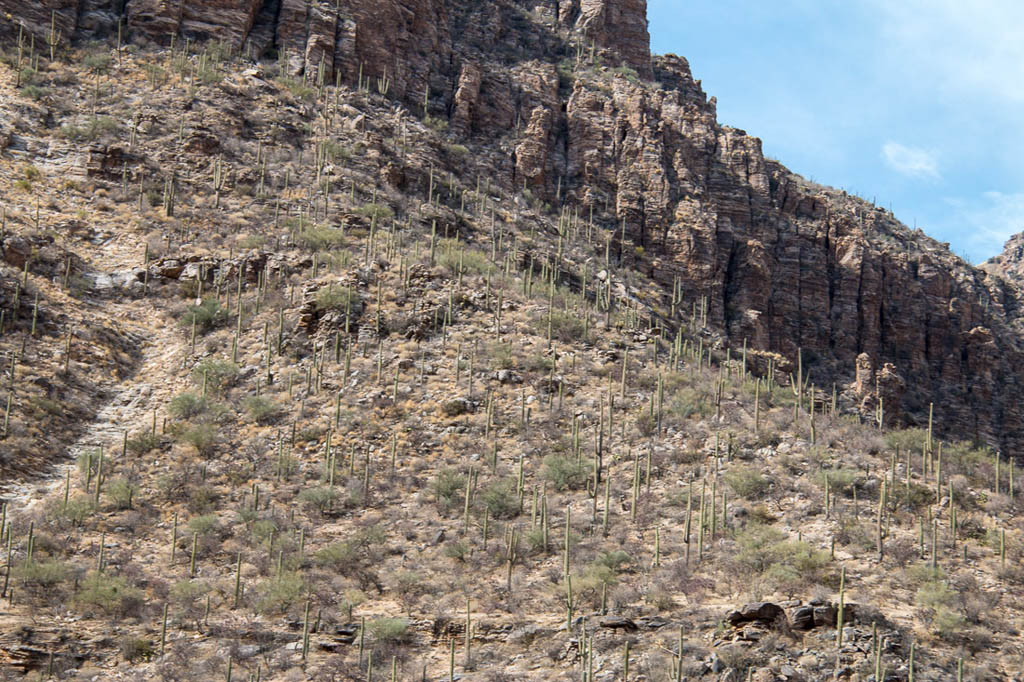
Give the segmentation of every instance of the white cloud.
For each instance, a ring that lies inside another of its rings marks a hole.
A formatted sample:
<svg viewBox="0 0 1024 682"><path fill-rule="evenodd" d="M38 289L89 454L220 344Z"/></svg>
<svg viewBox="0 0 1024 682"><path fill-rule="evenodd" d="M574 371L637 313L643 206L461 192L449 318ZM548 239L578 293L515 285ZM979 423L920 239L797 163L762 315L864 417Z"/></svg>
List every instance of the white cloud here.
<svg viewBox="0 0 1024 682"><path fill-rule="evenodd" d="M909 147L889 140L882 146L882 155L887 165L899 173L912 177L937 179L939 175L938 168L938 157L936 152L919 148Z"/></svg>

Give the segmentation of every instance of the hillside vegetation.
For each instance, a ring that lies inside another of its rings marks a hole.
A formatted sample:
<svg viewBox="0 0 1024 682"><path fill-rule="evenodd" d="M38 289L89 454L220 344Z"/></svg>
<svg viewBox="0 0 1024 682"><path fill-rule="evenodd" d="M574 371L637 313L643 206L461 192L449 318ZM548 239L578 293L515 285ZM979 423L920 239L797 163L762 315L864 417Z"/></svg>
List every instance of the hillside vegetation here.
<svg viewBox="0 0 1024 682"><path fill-rule="evenodd" d="M619 226L490 181L496 151L450 131L444 121L389 100L386 79L353 88L292 79L275 63L252 63L212 43L157 50L86 43L51 55L7 45L0 66L0 200L4 217L0 277L4 499L1 544L0 679L192 680L819 680L1010 680L1024 669L1019 471L1008 457L968 442L941 442L930 428L885 429L884 400L871 423L832 386L812 386L802 359L729 344L707 321L708 301L657 281L640 248L616 238ZM579 73L615 88L636 75L595 65Z"/></svg>

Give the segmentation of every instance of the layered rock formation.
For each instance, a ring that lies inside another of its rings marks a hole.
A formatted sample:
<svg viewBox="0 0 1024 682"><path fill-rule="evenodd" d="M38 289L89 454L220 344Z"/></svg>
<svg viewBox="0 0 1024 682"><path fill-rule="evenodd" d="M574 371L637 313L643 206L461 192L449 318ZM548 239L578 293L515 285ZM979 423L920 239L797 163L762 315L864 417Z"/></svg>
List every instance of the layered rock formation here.
<svg viewBox="0 0 1024 682"><path fill-rule="evenodd" d="M389 95L414 110L448 122L453 133L486 152L486 174L496 183L522 189L553 206L566 203L627 237L611 249L620 266L642 268L667 285L680 280L686 304L706 301L708 324L731 341L794 358L799 347L815 383L851 385L857 403L868 410L874 403L853 385L858 361L905 382L905 390L891 390L884 399L888 418L923 419L932 401L940 431L1014 448L1024 444L1024 415L1016 398L1024 379L1020 337L1022 294L1007 279L967 265L941 244L898 223L889 212L843 192L810 183L763 156L759 139L717 123L714 98L709 101L682 57L650 55L644 0L345 0L52 0L29 4L0 0L0 10L12 17L1 30L15 34L19 22L41 37L54 21L64 36L98 34L124 19L131 39L167 42L171 35L222 40L257 57L278 57L290 75L387 84Z"/></svg>
<svg viewBox="0 0 1024 682"><path fill-rule="evenodd" d="M1024 286L1024 232L1012 236L1005 242L1002 253L982 263L978 266L987 272L1000 276L1020 286Z"/></svg>

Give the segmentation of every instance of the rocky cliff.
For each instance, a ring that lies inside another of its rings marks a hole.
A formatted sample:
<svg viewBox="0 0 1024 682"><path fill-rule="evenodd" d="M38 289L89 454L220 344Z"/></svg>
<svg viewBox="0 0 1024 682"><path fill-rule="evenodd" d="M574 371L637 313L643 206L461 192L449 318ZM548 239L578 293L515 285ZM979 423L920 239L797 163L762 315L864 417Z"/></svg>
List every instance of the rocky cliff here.
<svg viewBox="0 0 1024 682"><path fill-rule="evenodd" d="M446 123L455 134L488 151L481 161L492 180L554 207L564 206L614 228L621 237L608 247L619 265L651 272L665 285L665 299L678 280L687 310L706 305L708 325L736 347L743 343L794 358L800 348L813 380L822 386L837 382L860 405L874 367L907 385L886 402L888 419L922 420L931 401L941 430L1002 445L1011 451L1024 444L1024 417L1016 397L1024 381L1019 335L1022 295L1010 282L964 263L941 244L900 224L889 212L843 192L810 183L763 156L759 139L717 123L714 99L708 100L683 57L650 55L645 0L374 0L51 0L27 4L0 0L7 35L17 34L19 25L45 42L54 29L65 39L114 35L123 21L126 39L139 42L216 39L254 58L276 59L291 77L347 83L371 82L407 106Z"/></svg>

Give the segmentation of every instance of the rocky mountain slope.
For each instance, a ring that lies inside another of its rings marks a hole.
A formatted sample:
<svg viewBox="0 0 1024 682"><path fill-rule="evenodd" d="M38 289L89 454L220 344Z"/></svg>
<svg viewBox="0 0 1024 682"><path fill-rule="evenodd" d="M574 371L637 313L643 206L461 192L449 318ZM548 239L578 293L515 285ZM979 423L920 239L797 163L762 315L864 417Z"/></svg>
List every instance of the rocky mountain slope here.
<svg viewBox="0 0 1024 682"><path fill-rule="evenodd" d="M0 678L350 680L387 679L569 680L908 679L1012 680L1024 666L1019 469L1010 457L1017 439L1018 289L1003 277L972 268L863 200L807 182L762 156L758 140L723 125L682 58L649 55L643 2L148 2L0 3L0 211L0 357L2 361Z"/></svg>
<svg viewBox="0 0 1024 682"><path fill-rule="evenodd" d="M487 151L476 169L507 190L527 190L535 199L615 227L611 248L617 265L649 271L663 284L662 309L676 286L683 300L675 312L705 305L708 322L734 347L747 344L794 360L800 347L811 377L821 385L854 386L857 358L877 369L889 362L911 391L890 390L886 419L924 423L929 405L934 403L940 429L1017 451L1024 437L1021 409L1015 397L1022 386L1018 290L963 263L942 244L905 228L886 211L857 198L804 181L763 156L758 139L717 123L714 109L680 57L650 55L643 0L461 2L450 0L321 3L302 0L173 3L131 0L123 5L95 1L24 4L1 0L0 8L17 20L6 24L9 35L22 25L41 40L114 36L120 19L125 39L148 45L214 38L252 57L277 56L287 77L328 83L387 85L388 96L451 126L459 139Z"/></svg>

